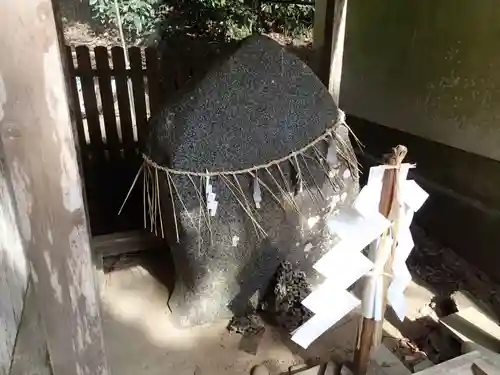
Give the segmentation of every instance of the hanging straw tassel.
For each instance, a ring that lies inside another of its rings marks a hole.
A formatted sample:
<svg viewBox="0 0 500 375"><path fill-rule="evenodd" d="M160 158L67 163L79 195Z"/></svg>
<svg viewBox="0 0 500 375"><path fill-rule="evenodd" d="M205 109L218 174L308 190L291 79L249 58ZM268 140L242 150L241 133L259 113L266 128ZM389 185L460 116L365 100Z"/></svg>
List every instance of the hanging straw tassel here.
<svg viewBox="0 0 500 375"><path fill-rule="evenodd" d="M173 189L171 181L171 179L168 172L164 172L166 173L167 182L170 195L172 208L173 212L174 220L176 235L177 242L179 243L180 241L178 226L177 219L175 204L175 203L173 195Z"/></svg>
<svg viewBox="0 0 500 375"><path fill-rule="evenodd" d="M325 130L324 133L303 147L277 159L243 169L229 171L225 170L206 172L173 169L158 164L145 154L141 154L144 161L136 175L120 209L121 213L141 173L144 173L143 178L144 222L151 230L164 236L159 177L164 173L172 207L177 242L180 242L179 213L176 207L176 199L198 233L201 241L201 229L202 221L206 222L210 235L210 243L213 243L213 238L210 217L215 216L219 203L210 177L218 178L228 189L251 220L258 236L268 236L259 223L260 216L258 210L262 205L262 188L286 211L292 208L299 216L303 217L292 191L301 193L304 187L315 201L316 198L305 180L312 181L318 194L326 201L325 195L314 176L308 163L312 160L323 172L335 191L339 190L341 185L338 177L330 173L332 166L337 166L339 161L345 161L354 178L358 176L359 168L353 149L347 140L336 134L340 125L348 127L345 123L345 114L340 111L337 121ZM177 177L188 178L195 190L200 203L198 225L188 210L175 183ZM252 190L248 199L239 181L239 175L252 177ZM294 168L297 178L297 185L293 187L289 177L281 169L290 164ZM265 171L271 178L268 186L258 175L259 170ZM322 143L326 142L328 149L327 153L320 151ZM117 0L115 0L117 18L121 21ZM128 92L131 96L131 85ZM160 220L159 228L156 220ZM122 42L125 48L123 37Z"/></svg>

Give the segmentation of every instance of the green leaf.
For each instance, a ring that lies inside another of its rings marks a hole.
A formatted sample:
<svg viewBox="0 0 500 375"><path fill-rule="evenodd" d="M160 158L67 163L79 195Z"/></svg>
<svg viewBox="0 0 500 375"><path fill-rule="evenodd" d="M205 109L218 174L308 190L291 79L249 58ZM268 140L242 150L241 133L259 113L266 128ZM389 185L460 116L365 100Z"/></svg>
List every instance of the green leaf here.
<svg viewBox="0 0 500 375"><path fill-rule="evenodd" d="M142 22L140 17L139 16L135 16L133 19L133 22L136 29L137 34L140 34L142 30Z"/></svg>

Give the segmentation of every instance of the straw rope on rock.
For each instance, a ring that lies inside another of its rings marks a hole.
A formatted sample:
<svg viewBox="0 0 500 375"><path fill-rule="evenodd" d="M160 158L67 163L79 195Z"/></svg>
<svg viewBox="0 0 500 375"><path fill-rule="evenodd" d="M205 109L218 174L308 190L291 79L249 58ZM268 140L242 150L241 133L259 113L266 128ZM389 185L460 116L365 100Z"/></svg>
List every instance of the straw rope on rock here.
<svg viewBox="0 0 500 375"><path fill-rule="evenodd" d="M175 182L175 176L186 176L192 183L194 187L199 186L196 190L201 205L205 210L210 211L202 201L207 199L203 197L203 180L214 178L220 178L227 188L236 193L234 197L241 205L243 209L261 230L262 234L266 237L266 233L262 230L255 217L253 205L257 206L254 196L253 201L250 205L245 193L241 189L238 177L244 176L253 182L252 186L258 186L259 191L267 191L279 205L283 199L297 209L297 205L294 198L297 189L302 191L305 175L311 178L314 186L318 187L317 182L311 174L311 163L319 165L327 178L334 188L338 188L338 178L331 172L339 165L338 156L347 167L350 173L357 178L358 167L353 148L335 133L343 126L349 129L345 121L345 115L340 109L337 121L321 135L302 148L278 159L244 169L205 171L175 169L159 164L146 154L142 154L143 162L130 189L129 194L136 184L141 173L144 173L145 209L145 226L164 237L163 221L161 216L160 203L159 175L167 180L172 201L175 194L185 210L181 195L178 191ZM283 174L282 169L284 163L289 163L295 174L296 184L292 190ZM266 184L259 176L259 172L272 176L271 171L274 167L280 172L278 178L271 178L271 184ZM179 242L179 235L178 228L176 228L176 238ZM333 154L334 159L329 162L328 157ZM328 154L321 153L325 146ZM123 203L122 209L128 198L128 194ZM277 188L278 196L272 189ZM209 219L205 218L207 225ZM321 195L321 189L317 190ZM277 197L281 194L282 198Z"/></svg>
<svg viewBox="0 0 500 375"><path fill-rule="evenodd" d="M324 219L341 204L348 204L358 190L358 166L350 141L344 114L338 110L331 96L309 67L274 41L262 36L254 36L244 40L238 50L224 62L210 71L191 91L187 91L167 103L159 114L151 119L144 135L143 162L133 185L142 180L145 206L144 213L145 225L168 240L176 267L177 281L170 305L180 324L186 326L208 322L218 318L242 314L260 298L259 294L265 291L279 264L285 259L308 274L311 262L322 254L332 240L324 229Z"/></svg>

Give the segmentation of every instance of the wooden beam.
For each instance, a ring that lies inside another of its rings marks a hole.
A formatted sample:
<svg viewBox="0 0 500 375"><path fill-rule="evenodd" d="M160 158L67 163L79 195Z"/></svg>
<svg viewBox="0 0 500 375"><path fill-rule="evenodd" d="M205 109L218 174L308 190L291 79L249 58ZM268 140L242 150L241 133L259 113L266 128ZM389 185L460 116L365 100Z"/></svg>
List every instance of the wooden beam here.
<svg viewBox="0 0 500 375"><path fill-rule="evenodd" d="M26 295L21 322L17 336L15 350L13 356L9 375L51 375L51 366L48 362L48 358L47 347L43 328L41 324L36 301L36 297L34 292L32 283L29 283Z"/></svg>
<svg viewBox="0 0 500 375"><path fill-rule="evenodd" d="M313 36L313 48L316 52L317 60L317 72L323 83L327 86L338 106L339 102L344 46L345 32L348 0L316 0Z"/></svg>
<svg viewBox="0 0 500 375"><path fill-rule="evenodd" d="M474 375L478 374L477 370L480 368L487 371L487 375L496 375L499 373L500 363L500 356L496 353L490 351L482 349L474 351L457 357L429 368L417 373L419 375Z"/></svg>
<svg viewBox="0 0 500 375"><path fill-rule="evenodd" d="M323 47L325 43L325 39L326 35L325 31L326 25L326 12L327 6L330 2L327 0L315 0L314 5L315 6L314 13L313 38L313 44L312 46L314 51L320 51Z"/></svg>
<svg viewBox="0 0 500 375"><path fill-rule="evenodd" d="M382 308L381 316L383 320L376 320L373 318L367 318L363 316L359 327L354 356L354 366L356 375L365 375L368 370L368 366L375 349L378 347L382 339L382 335L383 321L387 304L387 290L389 286L389 279L384 277ZM386 164L397 168L387 168L383 174L381 194L379 205L379 212L388 219L391 220L391 215L394 209L393 206L397 204L396 195L398 173L403 160L407 153L406 147L399 145L393 149L393 153L390 157ZM385 262L384 269L384 273L392 274L392 262L395 248L393 243L390 258ZM380 252L380 247L375 252L375 263L377 263Z"/></svg>
<svg viewBox="0 0 500 375"><path fill-rule="evenodd" d="M92 239L92 248L96 256L102 257L106 257L155 249L158 249L162 247L167 248L168 246L165 240L151 233L144 231L129 231L97 236Z"/></svg>
<svg viewBox="0 0 500 375"><path fill-rule="evenodd" d="M31 265L31 272L54 375L108 375L108 370L104 351L98 295L94 281L94 270L89 241L88 225L82 192L82 185L69 110L67 93L61 57L61 48L52 3L46 0L19 1L15 0L3 0L0 6L0 73L4 83L3 98L4 117L0 125L0 138L3 143L6 163L13 186L19 221L28 259Z"/></svg>

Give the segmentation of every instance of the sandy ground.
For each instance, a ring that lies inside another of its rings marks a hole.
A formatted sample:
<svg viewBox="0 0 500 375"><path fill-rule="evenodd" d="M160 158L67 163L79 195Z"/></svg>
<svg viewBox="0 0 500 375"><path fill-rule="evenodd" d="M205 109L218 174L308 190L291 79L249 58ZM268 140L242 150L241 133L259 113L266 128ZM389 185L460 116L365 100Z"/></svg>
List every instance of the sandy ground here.
<svg viewBox="0 0 500 375"><path fill-rule="evenodd" d="M108 361L113 375L164 375L168 374L185 375L230 375L248 374L253 365L264 363L270 368L273 375L285 374L290 366L305 363L312 364L330 359L344 361L352 358L359 316L354 312L321 337L306 351L293 344L288 338L268 326L255 355L249 354L239 349L241 336L226 330L227 321L220 321L213 324L186 329L178 329L172 323L167 305L168 289L140 265L133 265L125 269L117 270L104 275L101 281L101 310ZM427 279L412 283L406 293L409 309L406 320L402 322L389 318L384 325L385 337L384 341L400 357L408 356L413 351L423 352L425 341L420 341L419 348L410 342L410 347L403 344L408 342L408 337L415 342L429 335L437 318L436 299L448 295L457 289L469 291L489 305L496 312L498 305L498 285L489 281L479 272L455 255L452 251L420 241L415 250L417 258L409 261L412 271ZM26 305L13 370L13 375L48 375L46 347L39 328L38 315L33 293L28 293ZM419 266L429 267L427 277Z"/></svg>
<svg viewBox="0 0 500 375"><path fill-rule="evenodd" d="M352 359L359 316L355 311L325 334L306 351L293 344L287 337L268 326L255 356L239 350L241 336L226 330L227 320L189 329L178 329L172 323L167 305L168 289L139 264L125 269L114 271L105 275L102 287L102 303L105 340L111 367L115 373L123 375L158 374L174 373L179 375L198 374L248 374L253 365L267 363L273 374L285 373L290 366L302 363L314 363L332 358L340 362ZM482 273L465 262L452 251L434 242L417 229L414 234L417 245L408 263L415 279L406 291L408 306L407 317L403 323L390 314L384 325L384 342L411 369L412 365L428 355L435 363L447 359L438 353L432 353L433 349L427 338L438 331L438 318L442 301L449 301L451 296L458 290L467 292L498 313L500 287Z"/></svg>
<svg viewBox="0 0 500 375"><path fill-rule="evenodd" d="M116 271L106 275L102 289L102 303L104 334L110 366L113 372L120 375L161 374L176 374L180 375L201 374L207 375L240 374L247 374L254 365L264 363L270 368L273 374L287 372L290 366L305 363L314 363L332 358L339 360L349 359L355 342L356 315L349 316L340 323L337 328L326 334L306 352L271 327L267 327L256 355L249 354L239 349L241 335L234 333L229 333L226 328L227 321L220 321L212 324L186 329L177 329L170 320L170 313L166 303L169 291L139 265L128 269Z"/></svg>
<svg viewBox="0 0 500 375"><path fill-rule="evenodd" d="M269 367L272 375L285 374L290 366L304 363L313 364L331 359L341 362L352 358L359 318L355 311L323 335L306 351L293 344L288 335L282 335L274 329L267 327L256 354L252 355L239 349L241 336L226 330L227 321L186 329L179 329L173 324L167 302L169 293L165 282L153 277L150 267L131 263L125 269L117 269L101 277L101 313L108 360L112 373L118 375L164 375L168 374L185 375L246 375L254 365L264 363ZM449 249L444 248L415 232L417 247L408 263L412 272L417 279L407 288L408 315L403 323L390 316L384 324L384 343L401 358L426 356L428 339L436 330L436 320L440 314L439 301L450 297L458 290L468 292L478 299L486 308L498 314L500 287L461 259ZM40 327L34 293L28 292L12 371L12 375L49 375L46 347ZM164 264L156 258L152 260L165 274L169 273ZM405 361L406 367L412 368L411 362Z"/></svg>
<svg viewBox="0 0 500 375"><path fill-rule="evenodd" d="M266 363L274 375L286 372L290 366L305 363L314 363L332 358L338 361L343 361L351 359L355 342L358 316L355 312L344 319L333 329L325 334L306 351L299 348L286 337L270 327L267 328L256 355L252 355L238 349L241 336L226 330L227 321L186 329L177 329L170 320L170 313L166 303L169 291L140 266L135 266L124 270L115 271L106 275L102 289L102 303L104 334L109 362L113 373L124 375L156 374L160 375L174 373L180 375L200 374L213 375L233 374L231 375L247 374L255 364ZM411 315L415 316L421 313L420 308L428 304L434 295L418 284L412 284L409 290ZM386 333L397 338L402 336L401 331L387 322Z"/></svg>
<svg viewBox="0 0 500 375"><path fill-rule="evenodd" d="M256 357L237 349L241 335L229 333L226 329L227 321L188 329L177 329L170 321L167 305L168 291L142 268L138 266L126 270L116 271L106 276L106 282L102 291L104 332L110 366L114 374L129 375L149 374L153 375L176 374L180 375L197 374L215 375L232 374L248 374L253 365L265 362L272 368L274 373L284 372L292 365L303 362L301 358L286 347L281 341L277 333L268 329L261 342Z"/></svg>

